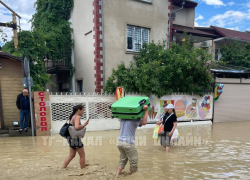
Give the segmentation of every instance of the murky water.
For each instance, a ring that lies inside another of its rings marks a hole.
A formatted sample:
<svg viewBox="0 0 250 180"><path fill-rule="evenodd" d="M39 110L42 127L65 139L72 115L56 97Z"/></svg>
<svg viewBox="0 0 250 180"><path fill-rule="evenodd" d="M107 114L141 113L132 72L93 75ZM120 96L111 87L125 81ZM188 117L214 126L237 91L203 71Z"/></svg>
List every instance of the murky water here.
<svg viewBox="0 0 250 180"><path fill-rule="evenodd" d="M211 125L187 126L178 128L181 136L181 140L171 148L171 153L166 154L163 148L152 140L152 135L153 129L139 129L136 133L136 140L139 157L139 169L137 173L129 176L129 163L126 167L120 178L123 179L217 179L250 179L250 122L238 122L234 123L224 123ZM69 152L66 141L58 135L54 135L51 137L36 137L0 138L0 179L16 179L20 180L33 179L56 179L60 180L97 179L114 179L115 172L119 161L119 152L116 146L116 138L119 134L119 131L104 131L102 132L88 132L84 139L86 158L88 166L82 170L79 167L79 160L78 155L69 165L67 169L61 169L62 164Z"/></svg>

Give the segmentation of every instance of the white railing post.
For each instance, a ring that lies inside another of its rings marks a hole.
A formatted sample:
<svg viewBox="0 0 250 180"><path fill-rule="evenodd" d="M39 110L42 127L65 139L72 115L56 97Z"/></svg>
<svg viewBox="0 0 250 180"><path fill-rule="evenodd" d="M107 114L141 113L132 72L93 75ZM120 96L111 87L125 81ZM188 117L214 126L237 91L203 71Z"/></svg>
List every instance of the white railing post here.
<svg viewBox="0 0 250 180"><path fill-rule="evenodd" d="M87 121L89 118L89 98L90 97L86 96L86 115Z"/></svg>

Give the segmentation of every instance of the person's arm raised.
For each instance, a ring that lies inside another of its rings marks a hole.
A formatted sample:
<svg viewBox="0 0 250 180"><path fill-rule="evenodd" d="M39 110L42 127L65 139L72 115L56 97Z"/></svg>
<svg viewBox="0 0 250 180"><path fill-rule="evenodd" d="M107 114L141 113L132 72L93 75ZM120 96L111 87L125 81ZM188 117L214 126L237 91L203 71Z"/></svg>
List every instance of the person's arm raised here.
<svg viewBox="0 0 250 180"><path fill-rule="evenodd" d="M87 121L82 125L80 125L80 116L76 116L75 121L75 128L76 130L80 130L84 128L89 122L89 120Z"/></svg>
<svg viewBox="0 0 250 180"><path fill-rule="evenodd" d="M144 105L143 110L145 111L142 121L140 122L140 126L145 125L147 124L148 114L148 106L146 105Z"/></svg>

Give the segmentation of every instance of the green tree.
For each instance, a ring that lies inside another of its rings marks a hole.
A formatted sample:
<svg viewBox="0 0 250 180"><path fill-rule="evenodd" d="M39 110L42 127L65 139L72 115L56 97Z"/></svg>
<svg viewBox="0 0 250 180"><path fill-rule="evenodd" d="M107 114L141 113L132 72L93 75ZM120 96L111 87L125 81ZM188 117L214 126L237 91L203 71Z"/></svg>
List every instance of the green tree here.
<svg viewBox="0 0 250 180"><path fill-rule="evenodd" d="M206 90L211 90L213 79L209 71L209 65L211 62L211 55L201 48L194 48L190 41L188 39L181 45L173 43L170 49L166 49L166 45L165 41L161 42L157 44L153 42L149 44L144 44L138 56L135 56L135 62L131 62L130 66L126 67L124 63L119 65L117 70L113 69L112 75L108 78L105 89L106 92L115 92L116 87L123 86L127 92L139 92L148 95L157 95L158 97L175 92L180 92L192 94L193 93L203 95Z"/></svg>
<svg viewBox="0 0 250 180"><path fill-rule="evenodd" d="M50 80L50 75L47 74L46 69L44 63L45 56L47 51L47 46L46 48L45 41L46 39L44 35L37 31L23 31L19 33L18 34L18 40L19 44L18 46L18 50L15 49L13 40L12 40L4 45L2 50L15 56L22 58L25 56L30 60L31 74L32 77L34 82L33 90L36 91L43 91L44 89L45 84Z"/></svg>
<svg viewBox="0 0 250 180"><path fill-rule="evenodd" d="M250 68L250 43L241 43L235 42L232 44L223 46L221 50L221 54L222 56L219 62L218 63L222 65L228 65L239 66L243 67Z"/></svg>
<svg viewBox="0 0 250 180"><path fill-rule="evenodd" d="M7 37L6 32L5 34L2 27L0 27L0 42L6 42L7 41Z"/></svg>
<svg viewBox="0 0 250 180"><path fill-rule="evenodd" d="M71 34L72 30L70 27L69 19L70 17L70 12L74 5L73 0L37 0L35 3L36 11L31 20L33 28L42 33L46 35L46 45L48 49L46 54L48 59L51 59L55 61L59 60L63 60L67 62L71 62L71 55L73 43L71 38Z"/></svg>
<svg viewBox="0 0 250 180"><path fill-rule="evenodd" d="M35 86L34 85L33 90L44 90L46 83L50 81L50 76L46 72L46 68L44 64L44 59L49 59L55 61L55 62L63 60L67 64L71 70L71 74L73 73L74 69L71 63L71 55L73 43L71 38L71 34L72 30L68 21L70 16L70 12L74 5L73 0L37 0L35 3L36 12L33 16L31 20L33 31L23 31L18 34L19 43L18 50L14 49L14 45L13 40L9 42L3 46L3 51L10 53L16 56L21 57L27 56L27 57L31 62L31 76L33 77Z"/></svg>

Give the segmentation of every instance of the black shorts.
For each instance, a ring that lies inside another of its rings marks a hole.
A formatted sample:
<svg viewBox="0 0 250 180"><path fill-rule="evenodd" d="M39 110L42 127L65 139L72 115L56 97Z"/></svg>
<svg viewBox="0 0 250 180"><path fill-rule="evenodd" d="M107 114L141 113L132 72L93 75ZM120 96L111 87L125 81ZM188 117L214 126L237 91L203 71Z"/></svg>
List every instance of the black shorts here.
<svg viewBox="0 0 250 180"><path fill-rule="evenodd" d="M67 138L69 146L74 149L78 149L83 147L83 144L80 138L73 138L69 137Z"/></svg>

